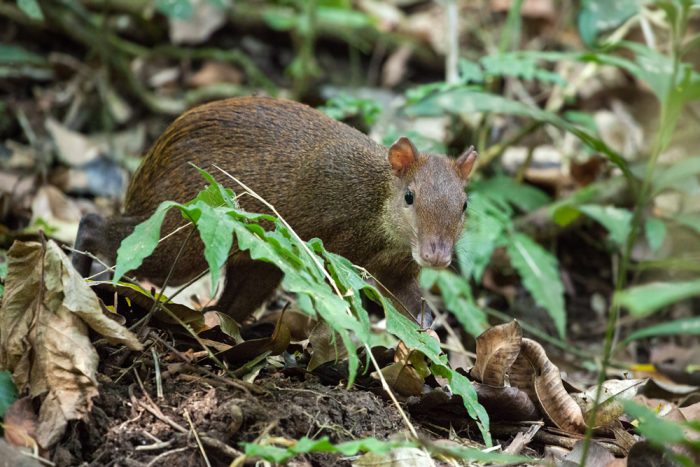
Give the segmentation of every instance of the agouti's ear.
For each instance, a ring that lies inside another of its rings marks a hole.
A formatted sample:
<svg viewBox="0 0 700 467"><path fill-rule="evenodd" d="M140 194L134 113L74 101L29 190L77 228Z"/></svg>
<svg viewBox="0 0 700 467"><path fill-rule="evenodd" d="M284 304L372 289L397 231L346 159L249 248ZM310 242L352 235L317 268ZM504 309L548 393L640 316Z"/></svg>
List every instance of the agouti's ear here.
<svg viewBox="0 0 700 467"><path fill-rule="evenodd" d="M455 164L456 169L460 178L466 181L468 177L472 171L474 164L478 156L478 154L472 145L465 152L456 159Z"/></svg>
<svg viewBox="0 0 700 467"><path fill-rule="evenodd" d="M401 137L390 147L389 151L388 160L392 167L394 174L398 176L402 175L418 158L418 151L410 140L405 137Z"/></svg>

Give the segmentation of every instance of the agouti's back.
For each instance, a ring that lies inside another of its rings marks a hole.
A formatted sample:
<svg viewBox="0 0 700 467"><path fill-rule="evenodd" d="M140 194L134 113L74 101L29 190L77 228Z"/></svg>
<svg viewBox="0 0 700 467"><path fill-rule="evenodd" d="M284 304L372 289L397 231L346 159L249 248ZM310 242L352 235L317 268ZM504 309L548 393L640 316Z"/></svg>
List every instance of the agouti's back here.
<svg viewBox="0 0 700 467"><path fill-rule="evenodd" d="M466 204L464 185L477 155L470 149L457 159L419 153L408 139L402 137L387 150L360 132L309 107L292 101L258 97L246 97L213 102L188 111L172 123L150 150L129 186L123 215L105 219L90 214L82 220L75 249L91 251L112 260L120 241L165 200L189 201L205 186L204 182L191 163L209 171L221 184L241 192L233 181L213 166L217 166L243 182L274 206L302 239L321 238L328 250L342 255L371 272L395 298L416 317L421 308L420 291L416 282L419 266L446 267L450 262L454 245L462 229ZM226 284L218 306L239 319L245 318L270 295L281 279L281 273L273 265L251 260L245 253L235 253L227 264ZM170 274L170 285L183 283L206 269L201 241L194 235L187 241L189 226L161 242L155 252L135 273L159 284ZM160 235L166 235L183 226L180 216L172 211L166 218ZM267 212L264 207L245 194L238 199L242 207L252 212ZM80 255L73 260L80 272L86 274L91 264ZM179 253L181 258L171 270L172 263Z"/></svg>
<svg viewBox="0 0 700 467"><path fill-rule="evenodd" d="M204 187L204 182L190 162L210 172L222 183L238 192L240 188L213 166L216 165L242 181L273 205L302 238L320 237L336 247L337 252L351 256L355 246L347 249L340 239L349 237L348 228L353 230L352 237L358 238L356 229L365 224L377 227L377 217L390 189L391 173L385 149L357 130L338 122L307 106L292 101L255 97L217 101L196 108L182 115L171 125L152 147L130 185L125 204L125 215L136 216L152 213L161 201L170 199L183 202L193 198ZM247 195L239 199L242 207L250 211L263 211L264 207Z"/></svg>

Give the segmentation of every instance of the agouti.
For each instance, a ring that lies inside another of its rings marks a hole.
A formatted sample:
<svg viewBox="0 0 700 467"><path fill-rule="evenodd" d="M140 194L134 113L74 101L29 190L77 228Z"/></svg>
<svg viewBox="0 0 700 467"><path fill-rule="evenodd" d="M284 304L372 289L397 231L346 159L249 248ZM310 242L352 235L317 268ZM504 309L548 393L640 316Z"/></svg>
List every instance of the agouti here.
<svg viewBox="0 0 700 467"><path fill-rule="evenodd" d="M466 205L465 183L477 157L471 148L456 159L418 152L409 140L403 136L387 150L362 133L307 106L293 101L260 97L246 97L216 101L192 109L175 120L152 146L128 187L123 214L106 219L91 213L81 220L75 249L90 252L113 264L121 240L152 213L163 200L189 201L206 185L190 162L210 172L219 182L238 191L231 180L212 166L216 165L236 177L272 204L303 240L319 237L328 249L367 269L420 324L428 325L433 321L428 311L423 310L417 276L421 267L448 267L455 243L462 230ZM216 308L239 320L247 317L273 293L283 274L271 264L252 260L243 252L235 252L226 265L225 286ZM162 285L192 227L187 227L160 243L155 252L132 274ZM187 242L167 284L180 285L207 269L201 242L195 233ZM161 230L163 236L184 225L180 215L170 212ZM84 277L90 272L91 258L86 255L74 253L73 264ZM240 207L252 212L267 212L266 208L250 196L240 196Z"/></svg>

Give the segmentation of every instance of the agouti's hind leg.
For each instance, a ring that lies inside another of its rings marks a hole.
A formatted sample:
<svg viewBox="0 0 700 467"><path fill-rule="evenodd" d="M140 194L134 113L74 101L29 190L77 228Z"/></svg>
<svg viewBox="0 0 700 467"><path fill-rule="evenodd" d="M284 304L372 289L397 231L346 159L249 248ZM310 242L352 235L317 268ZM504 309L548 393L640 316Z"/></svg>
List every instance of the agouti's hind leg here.
<svg viewBox="0 0 700 467"><path fill-rule="evenodd" d="M94 213L88 213L81 219L78 230L71 260L74 267L83 277L91 276L92 257L84 252L97 256L111 266L115 264L116 254L122 240L131 233L136 225L145 219L144 217L114 216L106 218Z"/></svg>
<svg viewBox="0 0 700 467"><path fill-rule="evenodd" d="M82 252L88 252L94 255L100 254L100 250L99 240L104 234L106 223L105 218L93 213L86 215L81 219L78 230L74 247L75 251L71 256L72 266L84 277L89 276L92 263L92 257Z"/></svg>
<svg viewBox="0 0 700 467"><path fill-rule="evenodd" d="M231 317L240 322L248 317L270 297L281 281L283 274L278 268L271 264L252 260L248 256L239 253L236 258L229 263L226 268L226 281L222 295L215 308L227 313Z"/></svg>

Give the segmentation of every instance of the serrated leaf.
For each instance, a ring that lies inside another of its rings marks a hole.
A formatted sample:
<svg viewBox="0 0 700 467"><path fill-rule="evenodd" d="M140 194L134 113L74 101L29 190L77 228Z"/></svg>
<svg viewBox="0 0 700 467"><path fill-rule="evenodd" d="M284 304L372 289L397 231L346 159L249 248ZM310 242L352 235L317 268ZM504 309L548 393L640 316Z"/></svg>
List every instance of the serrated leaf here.
<svg viewBox="0 0 700 467"><path fill-rule="evenodd" d="M630 334L623 342L626 343L643 338L652 337L672 335L700 335L700 317L681 319L652 326L637 330Z"/></svg>
<svg viewBox="0 0 700 467"><path fill-rule="evenodd" d="M117 252L117 256L113 281L115 284L128 272L136 269L142 264L144 259L151 255L154 251L160 239L160 233L162 224L166 214L171 208L182 206L178 203L166 201L159 205L154 214L145 221L137 225L132 233L123 240Z"/></svg>
<svg viewBox="0 0 700 467"><path fill-rule="evenodd" d="M550 202L550 197L542 191L532 186L516 182L513 178L504 176L497 176L476 184L474 189L483 193L487 196L493 199L500 199L526 212L534 210Z"/></svg>
<svg viewBox="0 0 700 467"><path fill-rule="evenodd" d="M611 206L589 205L584 205L576 207L582 212L595 220L604 226L609 233L610 238L617 246L622 246L626 243L631 227L632 213L628 210Z"/></svg>
<svg viewBox="0 0 700 467"><path fill-rule="evenodd" d="M615 302L628 309L633 316L638 317L644 317L657 311L661 308L685 299L700 295L700 280L683 282L656 282L630 288L619 292L615 294Z"/></svg>
<svg viewBox="0 0 700 467"><path fill-rule="evenodd" d="M553 320L560 337L564 338L566 327L566 312L564 306L564 290L559 273L557 259L529 237L523 234L517 233L511 236L510 241L507 245L507 251L513 266L517 270L523 281L523 285L532 295L538 305L546 309Z"/></svg>
<svg viewBox="0 0 700 467"><path fill-rule="evenodd" d="M664 241L666 234L666 224L660 219L652 217L646 218L645 227L645 232L648 244L652 252L656 252L660 248Z"/></svg>

